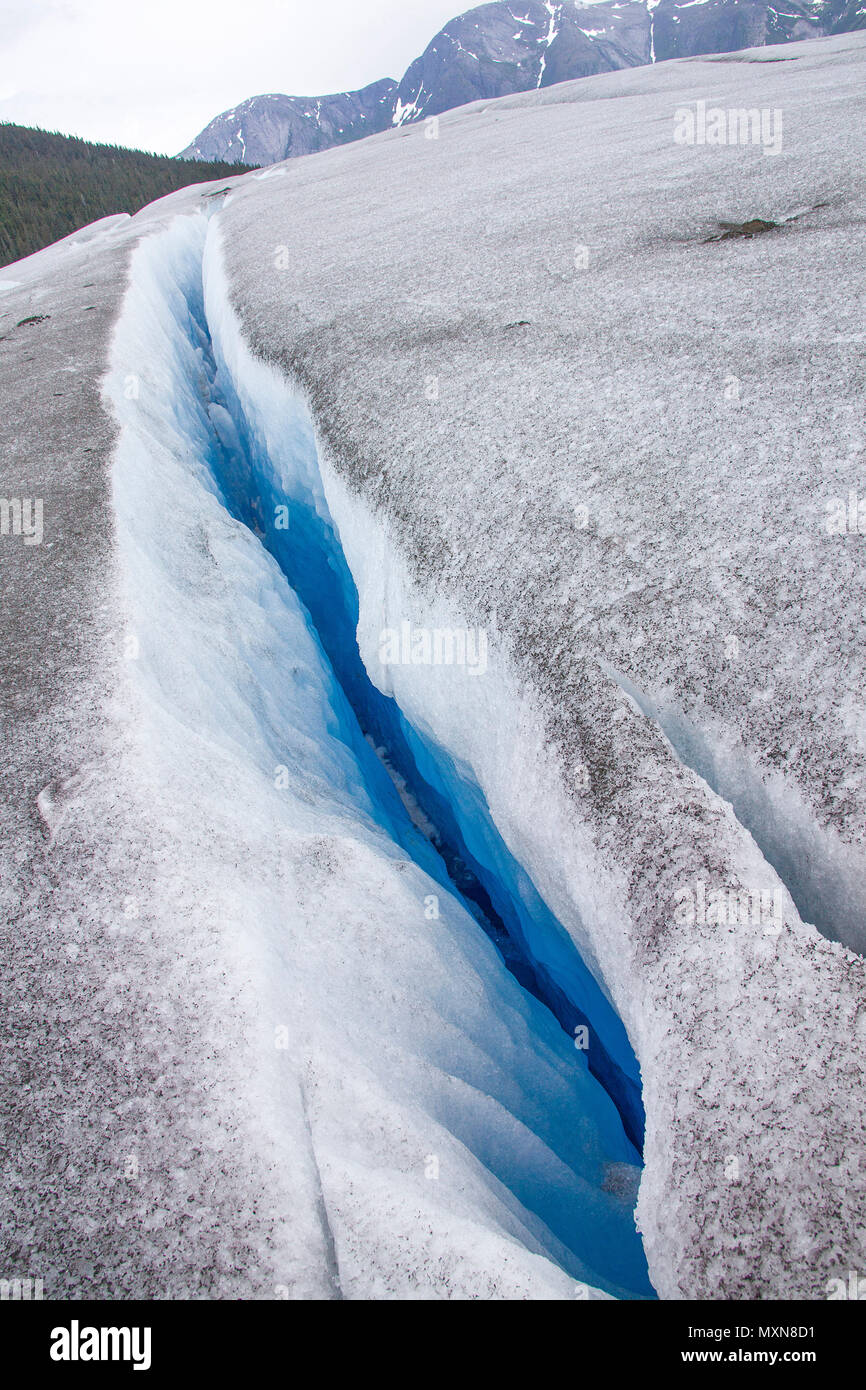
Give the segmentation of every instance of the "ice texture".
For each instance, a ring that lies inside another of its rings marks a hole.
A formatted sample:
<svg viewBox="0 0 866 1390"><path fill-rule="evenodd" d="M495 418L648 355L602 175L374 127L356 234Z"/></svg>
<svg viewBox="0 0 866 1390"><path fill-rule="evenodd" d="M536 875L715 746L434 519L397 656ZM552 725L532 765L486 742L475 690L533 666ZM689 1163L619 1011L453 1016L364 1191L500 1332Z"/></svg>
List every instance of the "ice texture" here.
<svg viewBox="0 0 866 1390"><path fill-rule="evenodd" d="M638 1212L655 1287L664 1297L824 1297L828 1280L864 1263L864 811L863 652L858 640L863 537L827 531L830 503L862 487L862 283L858 229L863 207L863 35L845 37L608 75L466 108L441 118L438 140L409 129L293 164L284 179L238 190L219 217L232 298L248 343L303 388L315 421L326 497L360 594L360 648L370 677L480 788L501 838L609 990L641 1062L648 1127ZM381 632L412 625L486 630L491 645L484 678L380 660ZM784 112L783 147L678 145L673 137L676 110L693 103ZM767 222L766 235L722 235L755 219Z"/></svg>

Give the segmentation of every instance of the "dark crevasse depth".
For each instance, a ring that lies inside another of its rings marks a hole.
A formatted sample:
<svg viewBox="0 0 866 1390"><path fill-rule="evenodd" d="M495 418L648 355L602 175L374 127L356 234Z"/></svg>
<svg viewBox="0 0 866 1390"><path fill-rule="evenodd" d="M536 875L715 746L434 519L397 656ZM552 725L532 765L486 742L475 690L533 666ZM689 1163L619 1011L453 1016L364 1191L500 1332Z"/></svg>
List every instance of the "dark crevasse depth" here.
<svg viewBox="0 0 866 1390"><path fill-rule="evenodd" d="M409 724L396 702L376 689L363 664L357 642L358 594L335 527L319 494L296 488L291 496L275 474L265 444L245 412L226 364L218 358L207 321L201 284L188 290L189 328L201 362L210 415L219 444L210 465L228 511L253 531L272 555L308 612L313 630L355 717L340 731L365 770L372 794L394 839L435 879L460 899L497 948L505 964L523 988L549 1009L568 1036L588 1037L587 1067L613 1100L637 1155L643 1150L644 1123L639 1068L620 1019L563 929L496 831L483 794L471 774ZM301 477L316 469L316 444L311 422L299 406L297 417L286 423L296 434ZM277 507L287 509L287 520L281 530L273 525ZM537 955L537 942L544 941L544 961Z"/></svg>

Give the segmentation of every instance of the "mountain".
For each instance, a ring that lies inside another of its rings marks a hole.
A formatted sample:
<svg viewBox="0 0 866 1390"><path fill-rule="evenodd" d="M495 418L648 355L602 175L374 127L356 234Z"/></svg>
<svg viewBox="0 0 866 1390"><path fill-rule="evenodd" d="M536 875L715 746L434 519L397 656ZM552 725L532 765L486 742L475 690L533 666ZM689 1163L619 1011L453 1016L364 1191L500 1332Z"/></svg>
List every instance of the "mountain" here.
<svg viewBox="0 0 866 1390"><path fill-rule="evenodd" d="M480 98L489 99L604 71L647 63L650 59L648 10L640 0L585 6L569 4L550 5L531 0L527 4L493 3L472 10L449 22L407 71L398 88L394 119L396 124L440 113Z"/></svg>
<svg viewBox="0 0 866 1390"><path fill-rule="evenodd" d="M313 98L272 94L255 97L215 118L179 157L200 160L229 159L243 164L259 166L343 144L386 129L392 123L397 84L388 78L357 91Z"/></svg>
<svg viewBox="0 0 866 1390"><path fill-rule="evenodd" d="M216 117L179 156L205 160L230 159L259 166L342 144L396 125L420 120L480 99L491 99L600 73L680 57L731 52L750 47L783 43L861 28L866 24L866 4L859 0L790 0L784 13L765 0L610 0L594 5L547 0L497 0L462 13L443 28L398 82L386 78L361 90L318 98L274 94L257 96Z"/></svg>
<svg viewBox="0 0 866 1390"><path fill-rule="evenodd" d="M238 174L238 167L220 162L217 154L201 169L181 160L84 140L4 122L0 127L0 266L20 259L103 217L124 213L132 214L161 196L189 185L191 181Z"/></svg>
<svg viewBox="0 0 866 1390"><path fill-rule="evenodd" d="M851 0L847 5L841 4L837 1L827 6L826 20L829 32L834 34L853 31L866 28L866 3L862 0Z"/></svg>
<svg viewBox="0 0 866 1390"><path fill-rule="evenodd" d="M659 60L738 51L743 49L818 37L829 32L817 16L821 6L806 0L791 0L784 13L762 0L690 0L662 0L652 12L655 59Z"/></svg>

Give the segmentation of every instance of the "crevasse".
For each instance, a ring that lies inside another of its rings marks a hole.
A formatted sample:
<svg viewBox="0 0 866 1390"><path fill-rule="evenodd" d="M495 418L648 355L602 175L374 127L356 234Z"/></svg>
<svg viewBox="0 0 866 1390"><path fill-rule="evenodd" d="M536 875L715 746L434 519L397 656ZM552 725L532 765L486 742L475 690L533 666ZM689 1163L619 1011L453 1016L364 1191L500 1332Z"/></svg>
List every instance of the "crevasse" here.
<svg viewBox="0 0 866 1390"><path fill-rule="evenodd" d="M480 790L467 770L407 721L396 702L381 693L367 675L357 644L358 594L327 505L319 469L314 428L304 404L277 373L242 349L222 270L215 221L190 218L166 268L165 309L188 339L199 376L196 386L210 423L210 439L203 441L200 429L190 433L191 454L228 511L254 533L275 559L309 615L311 630L342 694L332 708L334 735L350 748L359 765L380 824L397 844L450 894L457 894L499 950L503 961L521 985L553 1014L568 1035L585 1024L589 1035L588 1054L574 1051L574 1066L586 1066L616 1105L636 1163L643 1134L639 1071L622 1023L568 936L498 834ZM404 803L409 799L421 809L414 825ZM543 1199L534 1206L548 1220Z"/></svg>
<svg viewBox="0 0 866 1390"><path fill-rule="evenodd" d="M470 774L408 722L396 702L380 693L365 669L357 643L358 593L327 506L319 470L314 425L303 402L284 388L279 441L269 436L268 397L274 388L264 372L254 381L252 361L241 356L228 364L238 331L226 321L227 296L212 228L205 264L206 299L190 306L210 380L211 415L224 447L215 471L230 510L257 533L277 561L309 613L320 642L355 715L361 732L385 757L435 830L434 877L444 874L500 949L506 964L523 986L548 1006L570 1036L583 1024L588 1030L588 1065L616 1104L629 1137L638 1149L642 1148L644 1124L638 1066L622 1024L574 946L496 830L482 792ZM372 774L395 838L408 849L406 820L376 767ZM278 530L273 522L278 508L288 508L288 525Z"/></svg>
<svg viewBox="0 0 866 1390"><path fill-rule="evenodd" d="M760 769L735 734L714 727L710 719L699 722L668 702L658 699L606 664L605 670L646 716L657 724L681 763L692 770L716 794L729 803L740 825L750 834L767 862L785 885L803 921L813 924L822 935L859 953L866 953L866 900L859 847L846 845L832 828L820 824L798 787L785 774Z"/></svg>

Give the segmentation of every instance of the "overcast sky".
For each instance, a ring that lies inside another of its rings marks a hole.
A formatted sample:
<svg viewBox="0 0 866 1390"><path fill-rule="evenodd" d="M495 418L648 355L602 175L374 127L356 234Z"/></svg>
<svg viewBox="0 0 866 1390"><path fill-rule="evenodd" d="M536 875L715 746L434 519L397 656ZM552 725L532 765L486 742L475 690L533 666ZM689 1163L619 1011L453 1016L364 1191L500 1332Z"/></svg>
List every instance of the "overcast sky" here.
<svg viewBox="0 0 866 1390"><path fill-rule="evenodd" d="M165 153L177 153L217 114L251 96L269 92L314 95L355 88L382 77L398 77L448 19L473 5L457 0L0 0L0 119Z"/></svg>

